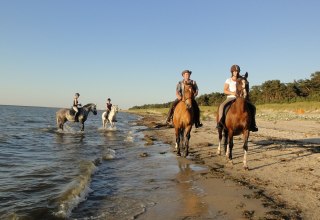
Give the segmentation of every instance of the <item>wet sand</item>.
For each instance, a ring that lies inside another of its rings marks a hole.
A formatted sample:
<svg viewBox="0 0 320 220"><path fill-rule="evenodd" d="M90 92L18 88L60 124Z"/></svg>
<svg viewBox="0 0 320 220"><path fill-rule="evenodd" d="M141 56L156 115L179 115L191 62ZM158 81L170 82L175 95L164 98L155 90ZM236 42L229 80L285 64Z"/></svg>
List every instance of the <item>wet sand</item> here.
<svg viewBox="0 0 320 220"><path fill-rule="evenodd" d="M319 121L303 120L281 120L277 119L269 120L261 117L256 119L260 132L250 133L248 159L249 170L247 171L242 168L243 153L241 136L235 137L234 143L233 164L227 162L225 156L216 155L218 143L218 136L213 118L203 121L204 127L197 129L193 128L190 141L190 155L186 158L176 157L181 165L180 170L176 177L176 187L158 195L156 203L147 209L145 213L139 216L138 219L319 219L320 213L320 171L319 167L320 157L320 125ZM171 153L174 153L175 138L173 128L169 128L164 125L165 116L147 113L142 115L143 119L138 122L148 127L144 132L146 141L152 143L155 139L169 144Z"/></svg>

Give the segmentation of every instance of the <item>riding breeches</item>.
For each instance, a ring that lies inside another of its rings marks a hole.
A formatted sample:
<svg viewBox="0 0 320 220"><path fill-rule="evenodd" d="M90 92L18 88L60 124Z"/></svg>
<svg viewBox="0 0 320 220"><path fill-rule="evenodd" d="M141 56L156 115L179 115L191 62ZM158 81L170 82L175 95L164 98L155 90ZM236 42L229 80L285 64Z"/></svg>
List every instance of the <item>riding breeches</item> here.
<svg viewBox="0 0 320 220"><path fill-rule="evenodd" d="M73 105L73 109L77 114L79 111L78 107L74 106Z"/></svg>
<svg viewBox="0 0 320 220"><path fill-rule="evenodd" d="M227 97L225 101L220 104L219 109L219 121L220 121L223 115L224 108L227 103L235 99L237 97Z"/></svg>

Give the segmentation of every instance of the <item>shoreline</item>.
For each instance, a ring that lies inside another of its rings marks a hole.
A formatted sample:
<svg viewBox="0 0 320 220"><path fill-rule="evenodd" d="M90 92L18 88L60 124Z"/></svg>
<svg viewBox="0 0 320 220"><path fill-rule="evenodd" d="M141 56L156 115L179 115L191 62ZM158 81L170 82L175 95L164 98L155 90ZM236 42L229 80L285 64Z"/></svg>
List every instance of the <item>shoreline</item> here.
<svg viewBox="0 0 320 220"><path fill-rule="evenodd" d="M207 209L196 216L186 216L190 218L215 218L232 219L236 218L251 219L317 219L320 213L318 209L320 205L320 185L318 164L320 160L320 133L318 132L319 122L313 121L289 120L274 121L257 118L257 122L260 132L250 133L249 142L248 161L249 171L242 170L242 140L240 136L235 137L234 155L233 166L226 163L225 157L216 155L218 140L218 135L212 118L208 118L203 122L204 127L198 129L192 128L190 143L190 154L187 158L190 162L208 167L208 172L195 173L193 177L194 184L198 186L204 191L200 203L205 205ZM160 114L152 113L133 113L143 117L137 123L148 127L144 131L146 143L152 144L154 139L170 145L170 150L173 154L175 138L173 128L167 128L164 124L165 117ZM156 217L149 213L156 208L151 208L142 216ZM223 181L217 186L213 183ZM232 190L235 194L229 195ZM162 208L167 209L163 203ZM177 160L185 159L177 157ZM256 205L250 204L254 201ZM181 218L176 215L177 220ZM217 202L215 198L220 198Z"/></svg>

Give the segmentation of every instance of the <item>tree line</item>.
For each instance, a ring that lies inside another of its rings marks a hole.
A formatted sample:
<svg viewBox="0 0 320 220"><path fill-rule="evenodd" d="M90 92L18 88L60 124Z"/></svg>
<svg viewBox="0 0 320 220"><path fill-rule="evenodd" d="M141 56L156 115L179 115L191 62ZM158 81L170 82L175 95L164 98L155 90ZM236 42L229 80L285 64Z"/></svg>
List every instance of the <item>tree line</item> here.
<svg viewBox="0 0 320 220"><path fill-rule="evenodd" d="M305 101L320 101L320 72L318 71L311 74L310 79L299 80L295 80L290 83L281 83L280 80L270 80L266 81L260 85L256 86L252 86L250 89L250 101L256 104L279 103L289 103ZM212 92L214 93L200 95L200 96L196 98L197 103L202 106L217 106L225 100L225 94L217 92ZM129 109L137 109L160 108L169 108L172 102L168 102L161 104L148 104L140 106L135 106Z"/></svg>

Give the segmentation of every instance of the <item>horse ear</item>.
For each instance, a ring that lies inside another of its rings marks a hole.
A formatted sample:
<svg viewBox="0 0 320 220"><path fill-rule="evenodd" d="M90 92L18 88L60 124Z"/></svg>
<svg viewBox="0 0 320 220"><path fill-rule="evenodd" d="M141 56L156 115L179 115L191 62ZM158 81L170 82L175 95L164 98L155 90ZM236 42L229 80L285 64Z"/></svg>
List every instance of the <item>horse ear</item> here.
<svg viewBox="0 0 320 220"><path fill-rule="evenodd" d="M245 73L245 78L248 78L248 72Z"/></svg>

